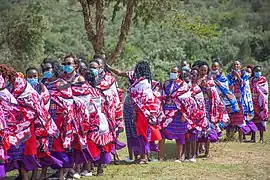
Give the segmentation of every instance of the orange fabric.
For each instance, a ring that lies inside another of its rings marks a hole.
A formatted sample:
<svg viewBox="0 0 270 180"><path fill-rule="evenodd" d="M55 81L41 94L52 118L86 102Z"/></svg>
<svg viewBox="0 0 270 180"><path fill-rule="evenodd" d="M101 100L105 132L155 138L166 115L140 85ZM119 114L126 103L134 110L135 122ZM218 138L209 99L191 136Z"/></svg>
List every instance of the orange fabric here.
<svg viewBox="0 0 270 180"><path fill-rule="evenodd" d="M142 136L144 137L147 142L148 140L147 136L148 126L148 122L146 118L142 112L141 110L137 109L136 114L136 128L137 134L138 136Z"/></svg>
<svg viewBox="0 0 270 180"><path fill-rule="evenodd" d="M159 127L157 126L150 126L151 136L151 141L158 141L162 139L162 138Z"/></svg>
<svg viewBox="0 0 270 180"><path fill-rule="evenodd" d="M90 153L94 159L98 157L100 157L100 153L101 155L100 150L99 148L98 148L96 144L94 144L91 140L87 140L88 149L90 152Z"/></svg>
<svg viewBox="0 0 270 180"><path fill-rule="evenodd" d="M32 134L30 138L25 142L24 155L37 155L37 149L36 138L34 124L32 123L30 127L31 133Z"/></svg>

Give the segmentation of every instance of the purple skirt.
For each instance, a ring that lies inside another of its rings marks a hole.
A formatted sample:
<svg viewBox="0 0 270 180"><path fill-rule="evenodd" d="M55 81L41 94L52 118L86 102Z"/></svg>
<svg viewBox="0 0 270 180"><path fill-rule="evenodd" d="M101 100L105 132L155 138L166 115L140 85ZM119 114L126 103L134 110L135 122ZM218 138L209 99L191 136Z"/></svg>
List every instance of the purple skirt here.
<svg viewBox="0 0 270 180"><path fill-rule="evenodd" d="M73 153L60 152L56 152L52 151L51 154L53 156L62 162L62 166L61 168L71 168L73 167L72 154ZM54 165L51 166L51 168L56 169L60 168L59 167L54 164Z"/></svg>
<svg viewBox="0 0 270 180"><path fill-rule="evenodd" d="M189 137L184 140L187 142L199 141L198 140L198 131L195 129L190 130L188 131Z"/></svg>
<svg viewBox="0 0 270 180"><path fill-rule="evenodd" d="M42 168L44 167L53 166L53 165L59 168L61 168L63 165L62 161L59 160L52 156L44 156L46 157L39 158L39 162L40 162Z"/></svg>
<svg viewBox="0 0 270 180"><path fill-rule="evenodd" d="M215 130L211 130L210 134L202 136L203 137L198 138L198 142L204 142L211 141L209 142L214 143L218 141L219 139L219 137L216 131Z"/></svg>
<svg viewBox="0 0 270 180"><path fill-rule="evenodd" d="M183 144L181 145L185 144L185 134L179 134L175 135L177 134L172 134L167 132L163 130L160 131L163 139L174 140L174 138L177 144Z"/></svg>
<svg viewBox="0 0 270 180"><path fill-rule="evenodd" d="M6 176L6 174L5 165L1 164L0 165L0 179L7 177Z"/></svg>
<svg viewBox="0 0 270 180"><path fill-rule="evenodd" d="M20 159L14 160L10 160L5 166L5 168L6 172L7 172L24 167L25 170L28 171L35 170L33 169L39 168L41 167L40 162L39 164L37 156L33 155L26 155L28 156L23 156L23 158L19 160Z"/></svg>
<svg viewBox="0 0 270 180"><path fill-rule="evenodd" d="M100 158L96 161L92 162L95 164L110 164L108 163L112 162L112 160L111 153L103 152L100 154Z"/></svg>
<svg viewBox="0 0 270 180"><path fill-rule="evenodd" d="M117 154L116 151L119 150L123 149L126 145L127 144L120 142L117 138L114 144L114 146L111 152L114 156L115 155Z"/></svg>
<svg viewBox="0 0 270 180"><path fill-rule="evenodd" d="M72 162L76 163L74 164L79 164L86 163L90 161L93 161L93 159L88 149L84 149L80 151L76 150L75 149L72 153L72 160L73 158Z"/></svg>
<svg viewBox="0 0 270 180"><path fill-rule="evenodd" d="M251 132L257 132L258 130L257 126L253 123L255 122L250 121L245 123L247 124L244 126L245 125L240 126L241 129L245 135L246 135Z"/></svg>
<svg viewBox="0 0 270 180"><path fill-rule="evenodd" d="M153 152L159 152L159 148L158 147L155 143L156 142L150 142L150 151Z"/></svg>
<svg viewBox="0 0 270 180"><path fill-rule="evenodd" d="M133 152L135 156L143 154L149 154L150 152L150 144L149 142L145 140L143 136L138 136L138 140L136 144L134 143L132 148L133 150Z"/></svg>
<svg viewBox="0 0 270 180"><path fill-rule="evenodd" d="M264 125L261 123L255 123L256 126L259 131L266 131L266 126L262 126Z"/></svg>

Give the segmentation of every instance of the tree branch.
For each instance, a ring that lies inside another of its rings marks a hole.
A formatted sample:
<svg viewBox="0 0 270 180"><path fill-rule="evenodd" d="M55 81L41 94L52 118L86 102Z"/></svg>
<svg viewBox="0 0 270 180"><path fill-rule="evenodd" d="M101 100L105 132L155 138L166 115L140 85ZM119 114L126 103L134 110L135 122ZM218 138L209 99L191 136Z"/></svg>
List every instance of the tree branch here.
<svg viewBox="0 0 270 180"><path fill-rule="evenodd" d="M121 26L120 35L119 35L117 44L114 51L111 54L108 59L108 63L111 64L113 64L116 60L118 54L122 52L126 39L127 36L131 26L132 22L132 18L134 10L136 4L136 0L128 0L126 6L126 13L124 18L123 19Z"/></svg>
<svg viewBox="0 0 270 180"><path fill-rule="evenodd" d="M103 0L97 0L96 3L96 48L95 53L99 54L103 53L104 47L104 11L105 1Z"/></svg>
<svg viewBox="0 0 270 180"><path fill-rule="evenodd" d="M84 20L85 28L88 39L92 44L93 47L96 53L96 35L94 31L93 26L91 19L91 16L90 5L89 5L87 0L79 0L80 3L82 7L82 9Z"/></svg>

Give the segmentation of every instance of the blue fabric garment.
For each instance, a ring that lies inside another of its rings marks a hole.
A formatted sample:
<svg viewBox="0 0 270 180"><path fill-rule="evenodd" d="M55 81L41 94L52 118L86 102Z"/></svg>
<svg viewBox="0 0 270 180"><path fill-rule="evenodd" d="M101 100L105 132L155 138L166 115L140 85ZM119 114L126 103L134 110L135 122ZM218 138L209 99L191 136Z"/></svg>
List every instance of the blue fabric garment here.
<svg viewBox="0 0 270 180"><path fill-rule="evenodd" d="M245 71L243 71L240 80L234 78L231 73L227 76L229 81L229 85L232 86L237 82L240 81L240 85L241 97L240 104L241 104L244 111L245 119L245 120L249 121L253 119L254 115L254 111L252 99L252 95L250 87L249 78L249 77Z"/></svg>
<svg viewBox="0 0 270 180"><path fill-rule="evenodd" d="M215 77L216 86L219 92L223 93L222 94L221 99L222 97L223 102L226 107L226 109L229 114L237 112L241 111L240 110L237 100L235 96L231 90L229 88L228 78L221 73L219 75ZM228 107L229 106L231 107Z"/></svg>

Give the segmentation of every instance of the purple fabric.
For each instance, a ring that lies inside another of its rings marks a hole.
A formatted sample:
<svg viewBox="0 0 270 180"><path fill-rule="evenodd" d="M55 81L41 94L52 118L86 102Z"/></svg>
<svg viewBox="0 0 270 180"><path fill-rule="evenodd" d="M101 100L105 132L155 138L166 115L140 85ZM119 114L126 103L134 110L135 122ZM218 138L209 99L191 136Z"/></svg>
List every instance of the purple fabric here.
<svg viewBox="0 0 270 180"><path fill-rule="evenodd" d="M46 167L54 165L59 168L61 168L63 165L62 161L59 160L52 156L46 156L44 157L43 157L39 159L41 166L42 167Z"/></svg>
<svg viewBox="0 0 270 180"><path fill-rule="evenodd" d="M72 154L72 162L76 163L74 164L78 164L87 163L89 161L93 161L93 159L88 149L83 149L82 151L74 150Z"/></svg>
<svg viewBox="0 0 270 180"><path fill-rule="evenodd" d="M117 139L116 140L114 144L114 146L111 152L114 156L115 155L118 153L115 151L120 150L122 149L127 145L121 142Z"/></svg>
<svg viewBox="0 0 270 180"><path fill-rule="evenodd" d="M174 135L176 134L167 133L167 131L162 130L160 131L163 139L173 140L175 139L178 144L185 144L185 134L180 134Z"/></svg>
<svg viewBox="0 0 270 180"><path fill-rule="evenodd" d="M248 128L249 127L252 132L257 132L258 130L257 126L253 123L255 122L250 121L248 122L247 123Z"/></svg>
<svg viewBox="0 0 270 180"><path fill-rule="evenodd" d="M102 152L99 159L96 161L92 163L99 164L109 164L112 160L111 154L106 152Z"/></svg>
<svg viewBox="0 0 270 180"><path fill-rule="evenodd" d="M5 177L6 177L5 165L1 164L0 165L0 179L4 178Z"/></svg>
<svg viewBox="0 0 270 180"><path fill-rule="evenodd" d="M158 146L154 143L156 142L150 142L150 151L155 152L159 152Z"/></svg>
<svg viewBox="0 0 270 180"><path fill-rule="evenodd" d="M255 123L256 126L259 131L266 131L266 127L261 124L263 123Z"/></svg>
<svg viewBox="0 0 270 180"><path fill-rule="evenodd" d="M126 145L127 144L120 142L117 138L115 144L115 149L118 150L119 150L123 149Z"/></svg>
<svg viewBox="0 0 270 180"><path fill-rule="evenodd" d="M250 127L246 125L247 126L241 125L240 127L244 135L245 134L246 135L250 133L251 131Z"/></svg>
<svg viewBox="0 0 270 180"><path fill-rule="evenodd" d="M133 145L133 151L135 156L138 155L145 154L149 154L150 152L150 146L149 142L145 140L143 136L139 136L138 139L138 143Z"/></svg>
<svg viewBox="0 0 270 180"><path fill-rule="evenodd" d="M33 155L26 155L28 156L23 156L23 159L19 160L12 160L8 162L5 166L6 172L13 171L11 170L19 169L23 166L26 171L30 171L36 169L36 168L40 168L41 166L38 161L37 157Z"/></svg>
<svg viewBox="0 0 270 180"><path fill-rule="evenodd" d="M210 134L203 136L199 138L198 137L198 142L207 142L208 140L212 143L217 142L219 139L219 137L216 131L215 130L211 130Z"/></svg>
<svg viewBox="0 0 270 180"><path fill-rule="evenodd" d="M56 152L52 151L51 154L53 156L59 160L63 163L62 168L72 168L73 166L72 157L72 153L58 152ZM50 166L54 169L57 169L60 168L55 165Z"/></svg>
<svg viewBox="0 0 270 180"><path fill-rule="evenodd" d="M196 141L198 141L198 131L195 129L190 130L188 131L189 137L185 139L187 143L188 142L193 141L191 142Z"/></svg>

